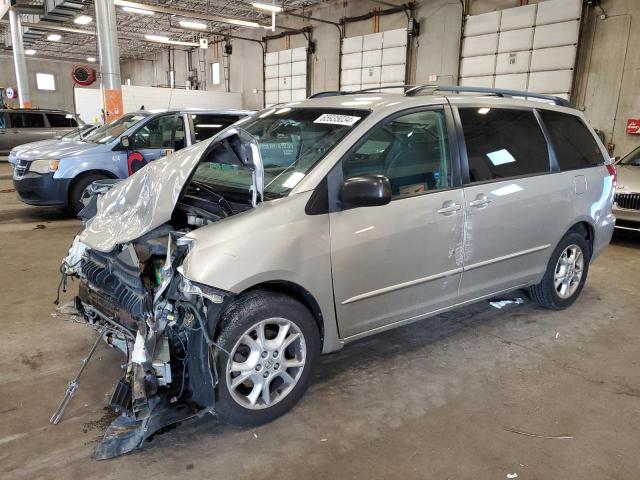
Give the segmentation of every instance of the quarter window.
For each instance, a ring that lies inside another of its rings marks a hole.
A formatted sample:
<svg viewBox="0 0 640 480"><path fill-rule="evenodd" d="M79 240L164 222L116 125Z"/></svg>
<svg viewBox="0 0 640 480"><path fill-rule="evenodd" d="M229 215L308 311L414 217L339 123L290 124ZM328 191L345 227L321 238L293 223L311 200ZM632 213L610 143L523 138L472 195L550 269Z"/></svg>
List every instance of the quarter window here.
<svg viewBox="0 0 640 480"><path fill-rule="evenodd" d="M394 199L412 196L452 186L451 161L447 145L447 134L444 114L442 110L430 110L413 113L395 118L376 128L361 146L342 163L344 179L362 175L384 175L389 179Z"/></svg>
<svg viewBox="0 0 640 480"><path fill-rule="evenodd" d="M46 115L48 120L51 127L76 127L77 123L73 116L69 114L47 113Z"/></svg>
<svg viewBox="0 0 640 480"><path fill-rule="evenodd" d="M211 137L231 124L236 122L239 118L236 116L227 115L227 116L222 115L192 114L192 121L194 129L194 136L196 143Z"/></svg>
<svg viewBox="0 0 640 480"><path fill-rule="evenodd" d="M547 173L550 169L547 144L533 112L529 110L494 108L460 108L459 111L463 129L467 152L470 183L528 175Z"/></svg>
<svg viewBox="0 0 640 480"><path fill-rule="evenodd" d="M605 160L599 147L594 137L584 123L574 115L548 110L540 110L540 114L548 131L558 162L561 171L590 167L604 164Z"/></svg>

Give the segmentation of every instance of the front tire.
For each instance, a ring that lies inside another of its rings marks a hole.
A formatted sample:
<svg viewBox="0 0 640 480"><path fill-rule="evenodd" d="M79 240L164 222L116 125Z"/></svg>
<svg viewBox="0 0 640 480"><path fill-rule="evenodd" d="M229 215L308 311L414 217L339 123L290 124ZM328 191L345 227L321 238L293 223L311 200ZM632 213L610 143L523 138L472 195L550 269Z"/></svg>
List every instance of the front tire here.
<svg viewBox="0 0 640 480"><path fill-rule="evenodd" d="M252 291L238 298L223 316L221 325L222 329L217 341L221 348L230 353L221 352L216 360L219 379L217 387L216 412L223 422L241 426L255 426L272 421L290 410L301 398L310 384L312 371L320 353L320 337L314 317L303 304L284 294L262 291Z"/></svg>
<svg viewBox="0 0 640 480"><path fill-rule="evenodd" d="M110 178L105 175L97 173L89 173L81 176L74 180L69 191L69 207L76 216L84 207L82 200L85 190L95 181Z"/></svg>
<svg viewBox="0 0 640 480"><path fill-rule="evenodd" d="M562 239L554 251L549 261L545 275L539 284L530 287L529 292L532 299L542 307L557 310L564 309L572 305L580 294L587 278L590 259L590 245L585 237L575 232L569 232Z"/></svg>

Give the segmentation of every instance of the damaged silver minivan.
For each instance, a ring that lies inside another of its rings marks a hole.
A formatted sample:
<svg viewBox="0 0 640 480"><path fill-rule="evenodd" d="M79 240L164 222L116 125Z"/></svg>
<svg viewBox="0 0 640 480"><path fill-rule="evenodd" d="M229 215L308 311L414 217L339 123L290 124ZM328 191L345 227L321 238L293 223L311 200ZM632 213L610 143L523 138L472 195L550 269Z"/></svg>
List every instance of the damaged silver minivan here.
<svg viewBox="0 0 640 480"><path fill-rule="evenodd" d="M148 165L95 200L84 211L86 223L63 263L63 274L80 278L76 307L112 346L120 348L128 358L110 404L122 413L107 430L96 457L108 458L136 448L159 427L207 411L232 424L250 426L271 421L292 408L308 387L318 356L338 349L351 341L515 289L528 288L533 299L543 307L563 310L576 300L586 281L589 265L609 243L614 227L612 208L616 172L601 142L579 113L560 99L518 92L426 86L395 94L361 92L314 99L271 108L240 121L206 141Z"/></svg>

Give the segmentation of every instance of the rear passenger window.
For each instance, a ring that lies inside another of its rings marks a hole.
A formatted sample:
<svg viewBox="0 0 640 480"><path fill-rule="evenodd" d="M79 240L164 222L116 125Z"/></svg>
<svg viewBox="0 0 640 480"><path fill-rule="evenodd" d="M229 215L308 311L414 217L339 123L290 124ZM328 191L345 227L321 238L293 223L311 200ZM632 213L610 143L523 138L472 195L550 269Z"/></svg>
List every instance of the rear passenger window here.
<svg viewBox="0 0 640 480"><path fill-rule="evenodd" d="M43 128L45 127L43 114L39 113L23 113L23 120L25 128Z"/></svg>
<svg viewBox="0 0 640 480"><path fill-rule="evenodd" d="M73 116L69 114L47 113L47 118L51 127L76 127L77 123Z"/></svg>
<svg viewBox="0 0 640 480"><path fill-rule="evenodd" d="M195 141L198 142L204 140L213 136L239 119L237 116L223 115L193 114L192 119L194 130Z"/></svg>
<svg viewBox="0 0 640 480"><path fill-rule="evenodd" d="M550 168L547 144L533 112L529 110L494 108L459 108L467 151L470 181L477 182L550 172Z"/></svg>
<svg viewBox="0 0 640 480"><path fill-rule="evenodd" d="M605 160L597 143L587 126L577 116L548 110L540 110L539 112L548 131L561 171L590 167L604 164Z"/></svg>
<svg viewBox="0 0 640 480"><path fill-rule="evenodd" d="M362 175L384 175L390 180L393 198L403 198L452 186L451 163L447 145L447 134L444 113L440 110L429 110L397 117L383 124L372 132L361 146L349 157L343 161L343 174L345 179Z"/></svg>
<svg viewBox="0 0 640 480"><path fill-rule="evenodd" d="M44 116L40 113L23 113L13 112L9 114L10 116L11 124L12 128L44 128Z"/></svg>

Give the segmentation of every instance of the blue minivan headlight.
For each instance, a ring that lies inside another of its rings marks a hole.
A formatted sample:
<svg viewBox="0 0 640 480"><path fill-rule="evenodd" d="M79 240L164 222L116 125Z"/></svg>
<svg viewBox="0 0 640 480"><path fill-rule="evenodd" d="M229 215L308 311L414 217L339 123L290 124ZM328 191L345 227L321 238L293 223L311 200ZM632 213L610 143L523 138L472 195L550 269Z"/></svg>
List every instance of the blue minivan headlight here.
<svg viewBox="0 0 640 480"><path fill-rule="evenodd" d="M38 160L32 161L29 167L29 172L33 173L42 174L50 173L55 172L58 168L60 160L53 159L51 160Z"/></svg>

